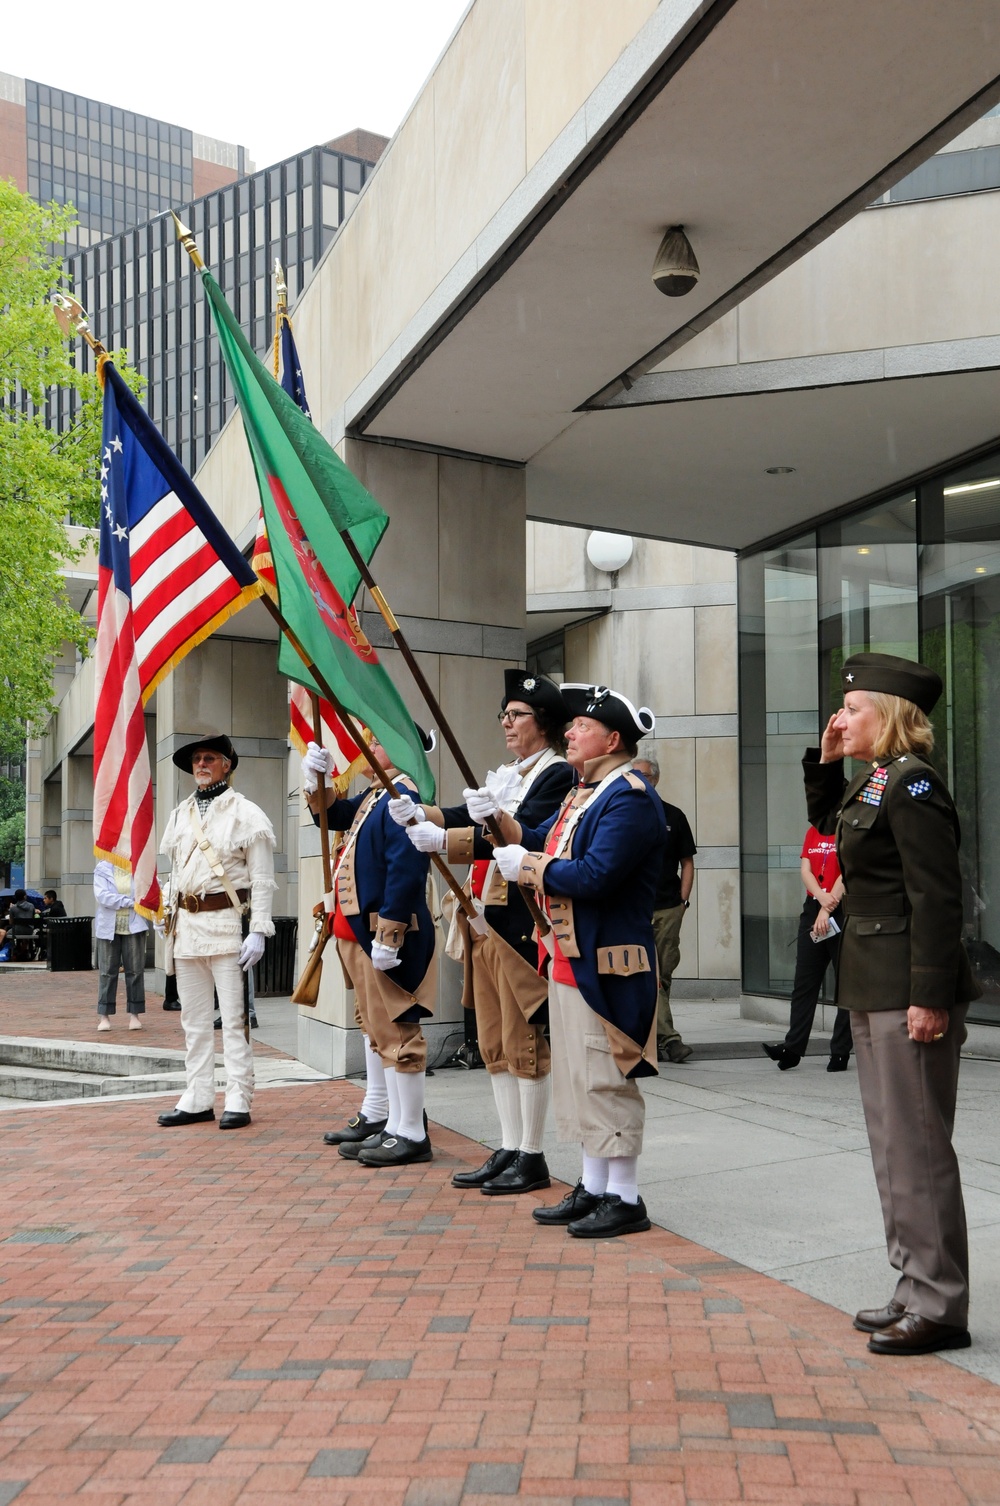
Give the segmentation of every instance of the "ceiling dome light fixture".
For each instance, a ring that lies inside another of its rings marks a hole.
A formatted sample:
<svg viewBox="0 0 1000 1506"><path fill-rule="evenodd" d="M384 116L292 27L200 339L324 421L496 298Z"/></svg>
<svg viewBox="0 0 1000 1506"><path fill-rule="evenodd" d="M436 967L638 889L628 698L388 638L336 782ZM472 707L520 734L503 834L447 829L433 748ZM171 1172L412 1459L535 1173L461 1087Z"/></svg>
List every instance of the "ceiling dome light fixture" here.
<svg viewBox="0 0 1000 1506"><path fill-rule="evenodd" d="M657 251L652 270L652 280L657 289L666 296L677 297L687 294L694 288L700 277L700 266L682 225L667 227Z"/></svg>
<svg viewBox="0 0 1000 1506"><path fill-rule="evenodd" d="M766 468L765 473L769 475L786 475L795 473L796 467L784 466L779 465Z"/></svg>

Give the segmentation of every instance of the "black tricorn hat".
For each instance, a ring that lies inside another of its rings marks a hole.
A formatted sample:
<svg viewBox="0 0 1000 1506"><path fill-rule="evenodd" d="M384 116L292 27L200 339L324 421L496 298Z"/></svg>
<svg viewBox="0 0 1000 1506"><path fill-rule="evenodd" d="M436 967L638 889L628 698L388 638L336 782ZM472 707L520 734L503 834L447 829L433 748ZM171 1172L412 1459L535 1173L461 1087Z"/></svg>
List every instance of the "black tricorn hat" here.
<svg viewBox="0 0 1000 1506"><path fill-rule="evenodd" d="M192 773L192 761L195 752L200 749L209 749L220 753L230 761L232 771L238 766L239 758L230 739L222 734L203 736L182 746L174 752L172 761L179 768L188 773Z"/></svg>
<svg viewBox="0 0 1000 1506"><path fill-rule="evenodd" d="M543 676L533 674L526 670L508 668L504 670L505 687L501 705L503 711L511 700L522 701L533 708L547 711L567 723L571 718L572 714L556 684Z"/></svg>
<svg viewBox="0 0 1000 1506"><path fill-rule="evenodd" d="M594 719L633 742L651 735L655 729L655 715L649 707L636 708L627 697L604 686L588 684L563 684L560 688L563 699L569 707L571 716L586 716Z"/></svg>
<svg viewBox="0 0 1000 1506"><path fill-rule="evenodd" d="M845 694L853 690L873 691L891 694L910 701L927 715L932 711L940 696L943 688L939 675L932 669L918 662L882 653L865 652L853 655L844 663L841 673L842 687Z"/></svg>
<svg viewBox="0 0 1000 1506"><path fill-rule="evenodd" d="M414 721L414 726L420 738L424 751L428 753L435 749L437 742L437 738L434 730L426 731L418 724Z"/></svg>

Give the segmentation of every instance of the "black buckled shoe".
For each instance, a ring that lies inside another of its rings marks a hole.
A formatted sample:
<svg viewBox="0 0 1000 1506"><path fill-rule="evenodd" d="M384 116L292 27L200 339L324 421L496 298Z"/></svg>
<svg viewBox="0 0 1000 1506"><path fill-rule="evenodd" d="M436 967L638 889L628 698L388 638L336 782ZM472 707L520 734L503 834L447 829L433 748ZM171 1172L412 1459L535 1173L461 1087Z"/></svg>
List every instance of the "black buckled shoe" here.
<svg viewBox="0 0 1000 1506"><path fill-rule="evenodd" d="M853 1321L854 1328L860 1331L870 1333L878 1332L895 1324L906 1312L905 1305L892 1298L882 1309L858 1311Z"/></svg>
<svg viewBox="0 0 1000 1506"><path fill-rule="evenodd" d="M177 1109L165 1112L158 1116L158 1124L163 1127L177 1127L212 1121L216 1118L214 1108L210 1108L202 1111L190 1112Z"/></svg>
<svg viewBox="0 0 1000 1506"><path fill-rule="evenodd" d="M778 1065L780 1071L784 1071L792 1069L798 1066L801 1060L801 1056L786 1049L784 1045L766 1044L762 1043L762 1049L767 1056Z"/></svg>
<svg viewBox="0 0 1000 1506"><path fill-rule="evenodd" d="M364 1115L360 1113L350 1119L344 1129L327 1131L323 1137L324 1143L332 1146L348 1142L361 1141L382 1131L386 1127L387 1119L371 1121L366 1119Z"/></svg>
<svg viewBox="0 0 1000 1506"><path fill-rule="evenodd" d="M544 1154L519 1151L513 1161L497 1175L482 1184L481 1191L484 1195L509 1195L525 1193L548 1188L551 1184L549 1172Z"/></svg>
<svg viewBox="0 0 1000 1506"><path fill-rule="evenodd" d="M247 1111L234 1111L226 1110L221 1117L219 1124L220 1130L231 1130L246 1127L251 1123L251 1114Z"/></svg>
<svg viewBox="0 0 1000 1506"><path fill-rule="evenodd" d="M618 1195L605 1193L596 1208L584 1217L575 1219L567 1228L572 1237L600 1239L649 1230L651 1226L644 1203L640 1197L636 1204L627 1203Z"/></svg>
<svg viewBox="0 0 1000 1506"><path fill-rule="evenodd" d="M913 1312L904 1312L903 1316L890 1326L872 1334L867 1346L869 1352L886 1355L917 1355L970 1347L972 1338L967 1328L942 1324Z"/></svg>
<svg viewBox="0 0 1000 1506"><path fill-rule="evenodd" d="M459 1188L480 1188L486 1182L502 1173L515 1162L519 1153L515 1150L498 1147L477 1170L457 1172L452 1177L452 1185Z"/></svg>
<svg viewBox="0 0 1000 1506"><path fill-rule="evenodd" d="M601 1203L601 1196L588 1193L581 1180L558 1204L532 1209L532 1216L535 1221L544 1225L568 1225L590 1213Z"/></svg>
<svg viewBox="0 0 1000 1506"><path fill-rule="evenodd" d="M368 1148L363 1144L359 1152L358 1159L362 1165L379 1168L400 1166L421 1162L429 1162L434 1158L429 1138L425 1136L422 1141L415 1141L398 1134L393 1136L383 1136L379 1145Z"/></svg>
<svg viewBox="0 0 1000 1506"><path fill-rule="evenodd" d="M345 1159L358 1160L362 1149L367 1148L371 1149L381 1144L386 1135L384 1130L379 1130L362 1140L341 1141L337 1146L338 1154Z"/></svg>
<svg viewBox="0 0 1000 1506"><path fill-rule="evenodd" d="M831 1054L825 1070L829 1073L847 1072L849 1063L849 1055L841 1054Z"/></svg>

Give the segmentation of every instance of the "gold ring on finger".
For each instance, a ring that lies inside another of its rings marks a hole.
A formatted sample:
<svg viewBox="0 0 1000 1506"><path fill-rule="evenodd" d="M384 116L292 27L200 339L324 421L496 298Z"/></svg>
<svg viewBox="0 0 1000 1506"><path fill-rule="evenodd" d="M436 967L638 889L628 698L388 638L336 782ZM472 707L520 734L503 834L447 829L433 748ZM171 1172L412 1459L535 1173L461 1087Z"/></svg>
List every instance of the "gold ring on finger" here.
<svg viewBox="0 0 1000 1506"><path fill-rule="evenodd" d="M939 1040L943 1038L945 1032L941 1032L933 1035L933 1040Z"/></svg>

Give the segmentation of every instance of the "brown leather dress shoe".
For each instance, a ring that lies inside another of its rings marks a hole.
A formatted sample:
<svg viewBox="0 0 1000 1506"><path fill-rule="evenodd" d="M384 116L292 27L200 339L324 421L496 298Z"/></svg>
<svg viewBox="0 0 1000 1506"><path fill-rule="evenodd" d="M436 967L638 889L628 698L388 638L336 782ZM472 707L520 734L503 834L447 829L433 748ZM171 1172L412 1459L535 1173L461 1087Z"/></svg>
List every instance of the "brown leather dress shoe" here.
<svg viewBox="0 0 1000 1506"><path fill-rule="evenodd" d="M894 1324L902 1317L906 1310L903 1304L892 1298L882 1309L861 1310L854 1316L853 1325L857 1330L870 1333L878 1332Z"/></svg>
<svg viewBox="0 0 1000 1506"><path fill-rule="evenodd" d="M967 1328L941 1324L915 1313L906 1312L895 1324L872 1335L868 1343L868 1350L876 1354L891 1355L915 1355L971 1347L971 1337Z"/></svg>

